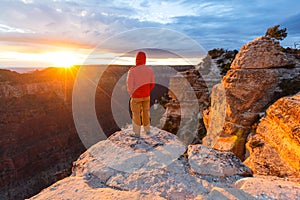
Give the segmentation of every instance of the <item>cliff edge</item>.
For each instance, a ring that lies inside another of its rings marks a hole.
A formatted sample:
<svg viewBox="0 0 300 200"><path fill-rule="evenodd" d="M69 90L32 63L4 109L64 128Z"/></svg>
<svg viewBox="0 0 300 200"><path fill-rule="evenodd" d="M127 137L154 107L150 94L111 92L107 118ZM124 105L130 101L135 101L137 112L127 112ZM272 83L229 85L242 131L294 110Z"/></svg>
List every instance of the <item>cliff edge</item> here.
<svg viewBox="0 0 300 200"><path fill-rule="evenodd" d="M273 178L261 177L252 177L252 171L246 166L231 152L224 152L211 149L201 145L192 145L186 146L177 136L165 131L151 127L151 136L144 135L140 138L131 136L131 127L112 134L107 140L101 141L91 147L79 157L77 161L73 163L73 170L72 175L56 183L30 199L32 200L45 199L184 199L256 199L260 197L279 199L291 199L300 194L300 186L295 183ZM260 187L255 189L258 183Z"/></svg>

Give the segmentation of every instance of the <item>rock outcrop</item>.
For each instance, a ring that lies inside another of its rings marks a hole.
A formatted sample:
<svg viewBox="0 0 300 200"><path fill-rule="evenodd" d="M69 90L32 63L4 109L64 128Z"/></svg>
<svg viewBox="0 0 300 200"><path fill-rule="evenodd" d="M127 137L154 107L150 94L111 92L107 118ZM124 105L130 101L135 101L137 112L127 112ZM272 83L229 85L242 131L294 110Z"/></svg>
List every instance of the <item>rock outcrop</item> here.
<svg viewBox="0 0 300 200"><path fill-rule="evenodd" d="M267 37L259 37L248 43L241 48L240 51L235 58L231 66L231 69L257 69L286 67L288 66L296 64L288 59L288 56L281 51L279 42L277 42Z"/></svg>
<svg viewBox="0 0 300 200"><path fill-rule="evenodd" d="M280 190L270 192L270 180L263 177L244 178L244 176L252 176L251 170L242 163L233 153L216 151L200 145L190 145L187 147L177 136L157 128L151 127L151 136L144 135L140 138L131 136L131 128L125 129L114 134L106 140L99 142L83 153L73 165L73 172L71 176L64 179L43 190L42 192L31 198L32 200L45 199L134 199L178 199L182 200L193 199L255 199L261 197L283 199L300 194L300 186L296 183L280 180L273 184L273 188L283 186ZM254 182L259 182L260 188L254 191L253 186ZM293 192L289 191L293 188Z"/></svg>
<svg viewBox="0 0 300 200"><path fill-rule="evenodd" d="M279 49L280 45L269 38L261 37L243 46L233 62L231 68L223 78L221 83L214 86L212 90L211 101L211 107L204 114L204 120L207 130L207 136L203 139L203 144L216 149L230 151L234 152L239 158L244 159L245 145L247 137L252 128L253 124L257 121L266 108L277 99L288 94L292 94L300 90L300 68L289 68L293 66L290 60Z"/></svg>
<svg viewBox="0 0 300 200"><path fill-rule="evenodd" d="M163 116L161 120L164 124L162 126L163 129L178 135L182 139L188 144L192 142L198 142L203 138L199 138L198 134L205 130L204 126L202 122L202 115L198 115L204 110L208 107L209 101L209 91L207 87L206 83L197 69L191 69L183 72L179 72L176 76L170 78L169 87L169 95L171 99L169 103L166 106L166 111Z"/></svg>
<svg viewBox="0 0 300 200"><path fill-rule="evenodd" d="M256 134L250 137L250 138L246 145L250 155L244 162L253 169L255 174L272 175L282 177L296 177L300 178L300 140L299 142L300 134L300 92L297 95L281 98L268 108L266 113L266 117L262 118L256 130Z"/></svg>

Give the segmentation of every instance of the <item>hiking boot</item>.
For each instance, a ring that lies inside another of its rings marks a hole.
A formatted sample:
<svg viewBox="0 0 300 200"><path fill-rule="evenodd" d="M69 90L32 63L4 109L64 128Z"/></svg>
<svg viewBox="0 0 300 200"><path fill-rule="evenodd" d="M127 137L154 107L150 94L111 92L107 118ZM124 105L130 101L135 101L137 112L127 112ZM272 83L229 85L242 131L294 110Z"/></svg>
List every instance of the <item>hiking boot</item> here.
<svg viewBox="0 0 300 200"><path fill-rule="evenodd" d="M133 132L129 135L136 138L140 138L140 134L137 134Z"/></svg>

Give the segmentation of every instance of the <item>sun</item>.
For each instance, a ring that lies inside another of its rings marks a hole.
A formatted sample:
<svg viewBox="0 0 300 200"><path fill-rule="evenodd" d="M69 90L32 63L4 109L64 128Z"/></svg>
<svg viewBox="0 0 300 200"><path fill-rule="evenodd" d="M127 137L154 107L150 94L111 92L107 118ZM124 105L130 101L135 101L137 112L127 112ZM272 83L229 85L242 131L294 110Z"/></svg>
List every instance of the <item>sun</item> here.
<svg viewBox="0 0 300 200"><path fill-rule="evenodd" d="M46 60L51 63L54 67L58 67L69 68L76 64L80 63L81 57L80 59L80 55L77 54L72 52L50 52L44 54L45 60Z"/></svg>

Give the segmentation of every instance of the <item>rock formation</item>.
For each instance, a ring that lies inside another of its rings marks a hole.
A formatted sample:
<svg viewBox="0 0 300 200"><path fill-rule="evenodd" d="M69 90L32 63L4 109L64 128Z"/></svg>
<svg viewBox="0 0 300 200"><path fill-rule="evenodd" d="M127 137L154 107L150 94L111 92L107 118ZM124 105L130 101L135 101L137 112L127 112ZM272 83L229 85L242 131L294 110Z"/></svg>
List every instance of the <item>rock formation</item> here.
<svg viewBox="0 0 300 200"><path fill-rule="evenodd" d="M64 179L43 190L43 191L30 199L34 200L43 199L143 199L178 199L182 200L193 199L257 199L263 197L269 199L287 199L300 194L300 187L298 184L278 179L272 183L272 188L276 188L276 190L270 190L270 180L265 177L243 177L252 175L251 170L247 167L231 152L221 152L199 145L190 145L187 147L177 136L157 128L151 127L151 131L152 135L148 136L144 135L140 138L131 136L131 128L125 129L114 134L106 140L101 141L94 145L79 157L77 161L73 163L73 172L71 176ZM254 184L259 184L259 188L254 191Z"/></svg>
<svg viewBox="0 0 300 200"><path fill-rule="evenodd" d="M162 125L163 129L171 132L176 134L186 142L187 144L193 142L199 142L202 138L198 138L198 133L203 132L204 128L202 122L202 115L198 115L204 110L208 107L209 101L209 91L204 80L197 69L191 69L183 72L179 72L176 76L170 78L169 87L169 95L171 99L169 103L166 106L166 111L163 116L161 120L164 124ZM198 108L196 110L192 108Z"/></svg>
<svg viewBox="0 0 300 200"><path fill-rule="evenodd" d="M300 92L296 95L282 98L277 101L267 109L266 117L262 118L256 130L256 134L251 136L246 146L249 151L250 155L245 161L246 164L253 169L255 174L272 175L282 177L300 177L300 145L299 141L300 131Z"/></svg>
<svg viewBox="0 0 300 200"><path fill-rule="evenodd" d="M206 136L203 141L203 144L216 149L230 151L234 152L239 158L244 159L245 145L247 137L252 128L253 124L258 120L260 115L264 112L267 107L277 99L285 95L292 94L300 90L300 68L290 68L294 65L287 56L281 52L279 44L268 38L261 37L243 46L233 62L231 68L223 78L221 83L214 86L212 90L211 99L211 107L204 114L204 122L208 131Z"/></svg>

